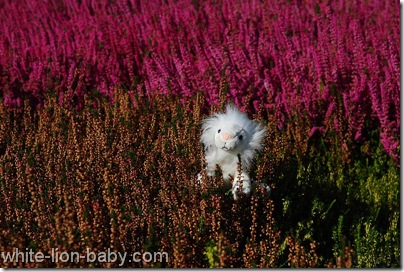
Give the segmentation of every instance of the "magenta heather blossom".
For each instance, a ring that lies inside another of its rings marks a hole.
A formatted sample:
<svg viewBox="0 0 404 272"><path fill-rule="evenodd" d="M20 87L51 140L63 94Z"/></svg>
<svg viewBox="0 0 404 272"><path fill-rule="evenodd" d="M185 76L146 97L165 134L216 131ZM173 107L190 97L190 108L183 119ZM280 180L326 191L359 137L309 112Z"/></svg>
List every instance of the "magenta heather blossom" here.
<svg viewBox="0 0 404 272"><path fill-rule="evenodd" d="M99 92L113 102L115 86L123 85L131 91L144 90L149 93L177 94L186 100L200 91L204 92L208 103L218 103L221 81L228 85L227 97L238 105L245 105L251 110L263 105L277 116L280 127L287 119L293 119L296 114L309 119L312 131L347 130L352 140L361 140L367 128L379 128L381 141L388 153L395 159L399 159L400 101L400 83L399 52L400 48L399 5L396 1L350 1L342 0L319 2L314 0L300 1L260 1L256 0L238 1L227 0L211 1L173 0L163 1L110 1L106 0L16 1L4 0L0 5L0 84L4 103L10 107L22 107L22 99L29 98L33 103L42 104L45 91L50 90L58 93L60 103L81 108L84 94Z"/></svg>

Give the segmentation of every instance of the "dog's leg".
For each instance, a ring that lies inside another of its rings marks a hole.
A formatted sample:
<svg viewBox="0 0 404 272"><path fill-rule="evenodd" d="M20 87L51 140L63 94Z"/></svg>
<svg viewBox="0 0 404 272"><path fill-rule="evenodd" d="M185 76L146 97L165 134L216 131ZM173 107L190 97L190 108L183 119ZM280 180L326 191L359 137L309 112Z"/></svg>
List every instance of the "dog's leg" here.
<svg viewBox="0 0 404 272"><path fill-rule="evenodd" d="M233 196L235 200L237 199L237 195L240 193L244 193L245 195L249 196L251 192L251 181L247 173L243 172L237 172L235 177L234 178L232 189Z"/></svg>

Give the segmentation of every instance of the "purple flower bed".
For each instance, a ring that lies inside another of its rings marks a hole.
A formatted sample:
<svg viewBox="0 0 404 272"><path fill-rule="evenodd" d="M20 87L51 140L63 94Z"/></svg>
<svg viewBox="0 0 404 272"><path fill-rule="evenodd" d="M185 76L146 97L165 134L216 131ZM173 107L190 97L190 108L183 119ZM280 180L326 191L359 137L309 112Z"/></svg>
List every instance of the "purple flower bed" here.
<svg viewBox="0 0 404 272"><path fill-rule="evenodd" d="M309 121L313 132L341 131L354 141L360 141L366 134L368 129L378 129L385 151L398 161L399 155L400 108L400 69L399 65L400 19L399 3L394 1L321 1L235 1L231 0L205 1L173 0L163 1L72 1L16 1L6 0L0 2L0 88L5 104L10 107L21 106L23 98L41 106L47 91L57 94L61 105L74 103L78 108L82 107L84 94L100 93L113 101L115 88L123 85L132 92L175 94L187 99L202 90L208 103L217 103L220 89L226 89L228 98L238 105L245 105L250 109L264 107L276 115L279 125L298 117Z"/></svg>

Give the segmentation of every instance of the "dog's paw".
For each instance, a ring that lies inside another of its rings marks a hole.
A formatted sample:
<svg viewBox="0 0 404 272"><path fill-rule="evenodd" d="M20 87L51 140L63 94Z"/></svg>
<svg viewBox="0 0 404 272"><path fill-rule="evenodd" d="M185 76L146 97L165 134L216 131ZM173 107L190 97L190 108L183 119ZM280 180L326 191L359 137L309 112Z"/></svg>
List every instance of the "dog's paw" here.
<svg viewBox="0 0 404 272"><path fill-rule="evenodd" d="M264 193L266 197L269 197L271 194L272 190L270 186L265 183L264 184L263 182L259 184L259 187L260 191Z"/></svg>
<svg viewBox="0 0 404 272"><path fill-rule="evenodd" d="M233 183L232 192L234 200L237 200L238 196L238 195L243 194L247 196L249 196L251 193L251 183L248 181L244 180L241 186L240 182L237 181Z"/></svg>
<svg viewBox="0 0 404 272"><path fill-rule="evenodd" d="M200 173L198 173L196 177L195 182L197 186L202 186L203 184L203 175L201 171Z"/></svg>

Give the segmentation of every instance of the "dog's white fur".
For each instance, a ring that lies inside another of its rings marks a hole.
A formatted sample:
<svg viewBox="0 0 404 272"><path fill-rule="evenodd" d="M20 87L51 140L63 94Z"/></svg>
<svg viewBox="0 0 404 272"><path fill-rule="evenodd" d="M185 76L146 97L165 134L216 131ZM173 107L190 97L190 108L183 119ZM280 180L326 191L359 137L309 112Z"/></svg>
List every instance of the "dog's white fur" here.
<svg viewBox="0 0 404 272"><path fill-rule="evenodd" d="M255 156L256 152L262 148L262 141L265 137L266 129L259 123L249 119L246 114L241 112L235 107L227 104L226 113L217 113L203 120L201 141L205 147L205 158L207 165L207 176L214 176L217 164L222 171L224 181L230 184L230 177L233 177L232 188L234 199L237 199L237 193L239 186L241 180L242 183L242 192L248 196L251 192L251 180L248 174L249 169ZM241 164L241 169L238 169L239 157ZM269 186L265 186L268 192Z"/></svg>

